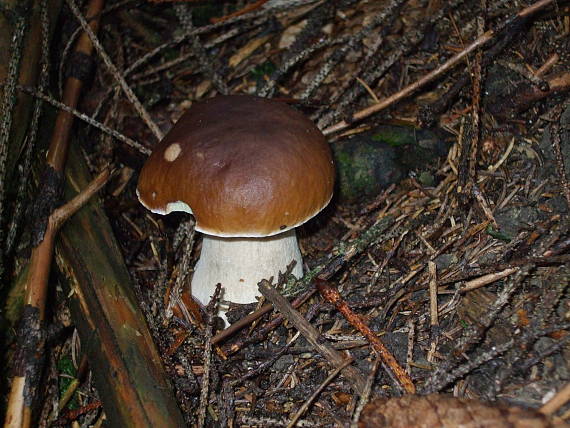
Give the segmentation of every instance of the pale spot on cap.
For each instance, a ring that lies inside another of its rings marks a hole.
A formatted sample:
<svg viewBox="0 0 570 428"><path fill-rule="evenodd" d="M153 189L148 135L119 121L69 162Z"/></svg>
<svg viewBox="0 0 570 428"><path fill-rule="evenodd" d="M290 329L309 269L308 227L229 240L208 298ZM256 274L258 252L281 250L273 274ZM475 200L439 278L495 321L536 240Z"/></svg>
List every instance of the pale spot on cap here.
<svg viewBox="0 0 570 428"><path fill-rule="evenodd" d="M181 147L179 143L174 143L167 147L167 148L164 153L164 159L169 162L172 162L177 159L177 158L181 152Z"/></svg>

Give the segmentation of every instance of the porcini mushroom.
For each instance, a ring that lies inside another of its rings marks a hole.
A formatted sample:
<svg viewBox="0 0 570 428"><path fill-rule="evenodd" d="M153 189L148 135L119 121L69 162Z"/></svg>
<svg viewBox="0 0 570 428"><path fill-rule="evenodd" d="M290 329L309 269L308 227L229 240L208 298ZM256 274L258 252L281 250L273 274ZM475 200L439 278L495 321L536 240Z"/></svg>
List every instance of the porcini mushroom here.
<svg viewBox="0 0 570 428"><path fill-rule="evenodd" d="M333 196L334 168L331 153L323 135L314 124L295 109L282 102L251 96L220 96L197 103L184 113L171 130L155 148L140 173L137 191L140 202L153 213L166 214L177 210L194 214L196 230L203 233L202 250L191 281L192 295L202 304L208 304L218 282L224 287L223 299L235 303L252 303L259 294L257 283L284 271L292 261L297 262L291 274L300 278L304 270L294 228L309 220L324 208Z"/></svg>

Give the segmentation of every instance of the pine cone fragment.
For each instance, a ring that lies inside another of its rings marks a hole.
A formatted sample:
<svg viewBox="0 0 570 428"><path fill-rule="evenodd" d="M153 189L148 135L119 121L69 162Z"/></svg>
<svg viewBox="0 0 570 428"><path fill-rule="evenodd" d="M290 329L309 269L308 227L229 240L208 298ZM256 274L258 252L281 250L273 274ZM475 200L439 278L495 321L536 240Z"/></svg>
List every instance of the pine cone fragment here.
<svg viewBox="0 0 570 428"><path fill-rule="evenodd" d="M570 428L570 425L560 421L555 421L537 412L516 407L509 407L501 405L493 405L470 399L456 398L448 395L432 394L427 396L409 395L398 398L387 399L383 398L375 399L365 406L359 421L359 428L381 428L385 427L396 428Z"/></svg>

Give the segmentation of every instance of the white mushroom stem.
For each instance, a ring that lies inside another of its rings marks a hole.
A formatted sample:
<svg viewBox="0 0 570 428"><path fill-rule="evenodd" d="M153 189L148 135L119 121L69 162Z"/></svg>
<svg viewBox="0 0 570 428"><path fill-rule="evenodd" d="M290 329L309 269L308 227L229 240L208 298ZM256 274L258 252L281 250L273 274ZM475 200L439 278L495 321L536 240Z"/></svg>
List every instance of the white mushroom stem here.
<svg viewBox="0 0 570 428"><path fill-rule="evenodd" d="M302 260L294 228L286 232L274 236L258 238L228 238L204 235L200 258L196 265L191 285L192 289L192 294L202 305L207 305L216 288L216 283L221 283L223 287L222 299L230 302L242 304L256 302L256 297L260 295L257 285L262 279L277 278L279 272L284 272L293 260L297 261L291 273L299 279L303 273ZM219 312L222 317L227 308L222 307Z"/></svg>

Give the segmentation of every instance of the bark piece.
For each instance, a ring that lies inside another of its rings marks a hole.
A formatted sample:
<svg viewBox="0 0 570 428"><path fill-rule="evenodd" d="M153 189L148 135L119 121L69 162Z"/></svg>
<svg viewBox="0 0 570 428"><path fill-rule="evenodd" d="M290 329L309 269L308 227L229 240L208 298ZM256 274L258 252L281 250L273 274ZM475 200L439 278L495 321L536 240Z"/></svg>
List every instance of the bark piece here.
<svg viewBox="0 0 570 428"><path fill-rule="evenodd" d="M73 292L71 299L72 314L80 334L83 351L87 354L107 418L111 426L130 427L185 427L184 419L177 405L160 358L144 319L137 305L130 278L108 220L98 203L97 198L93 198L87 205L68 221L61 231L59 241L56 248L58 264L66 276ZM77 149L71 147L65 182L82 189L89 180L87 169ZM72 198L79 189L67 185L66 198Z"/></svg>
<svg viewBox="0 0 570 428"><path fill-rule="evenodd" d="M409 395L398 398L387 399L383 398L375 399L364 408L358 424L359 428L380 428L384 427L399 428L530 428L566 428L570 426L562 421L554 421L535 411L519 408L485 403L475 400L454 397L445 395L432 394L427 396Z"/></svg>

